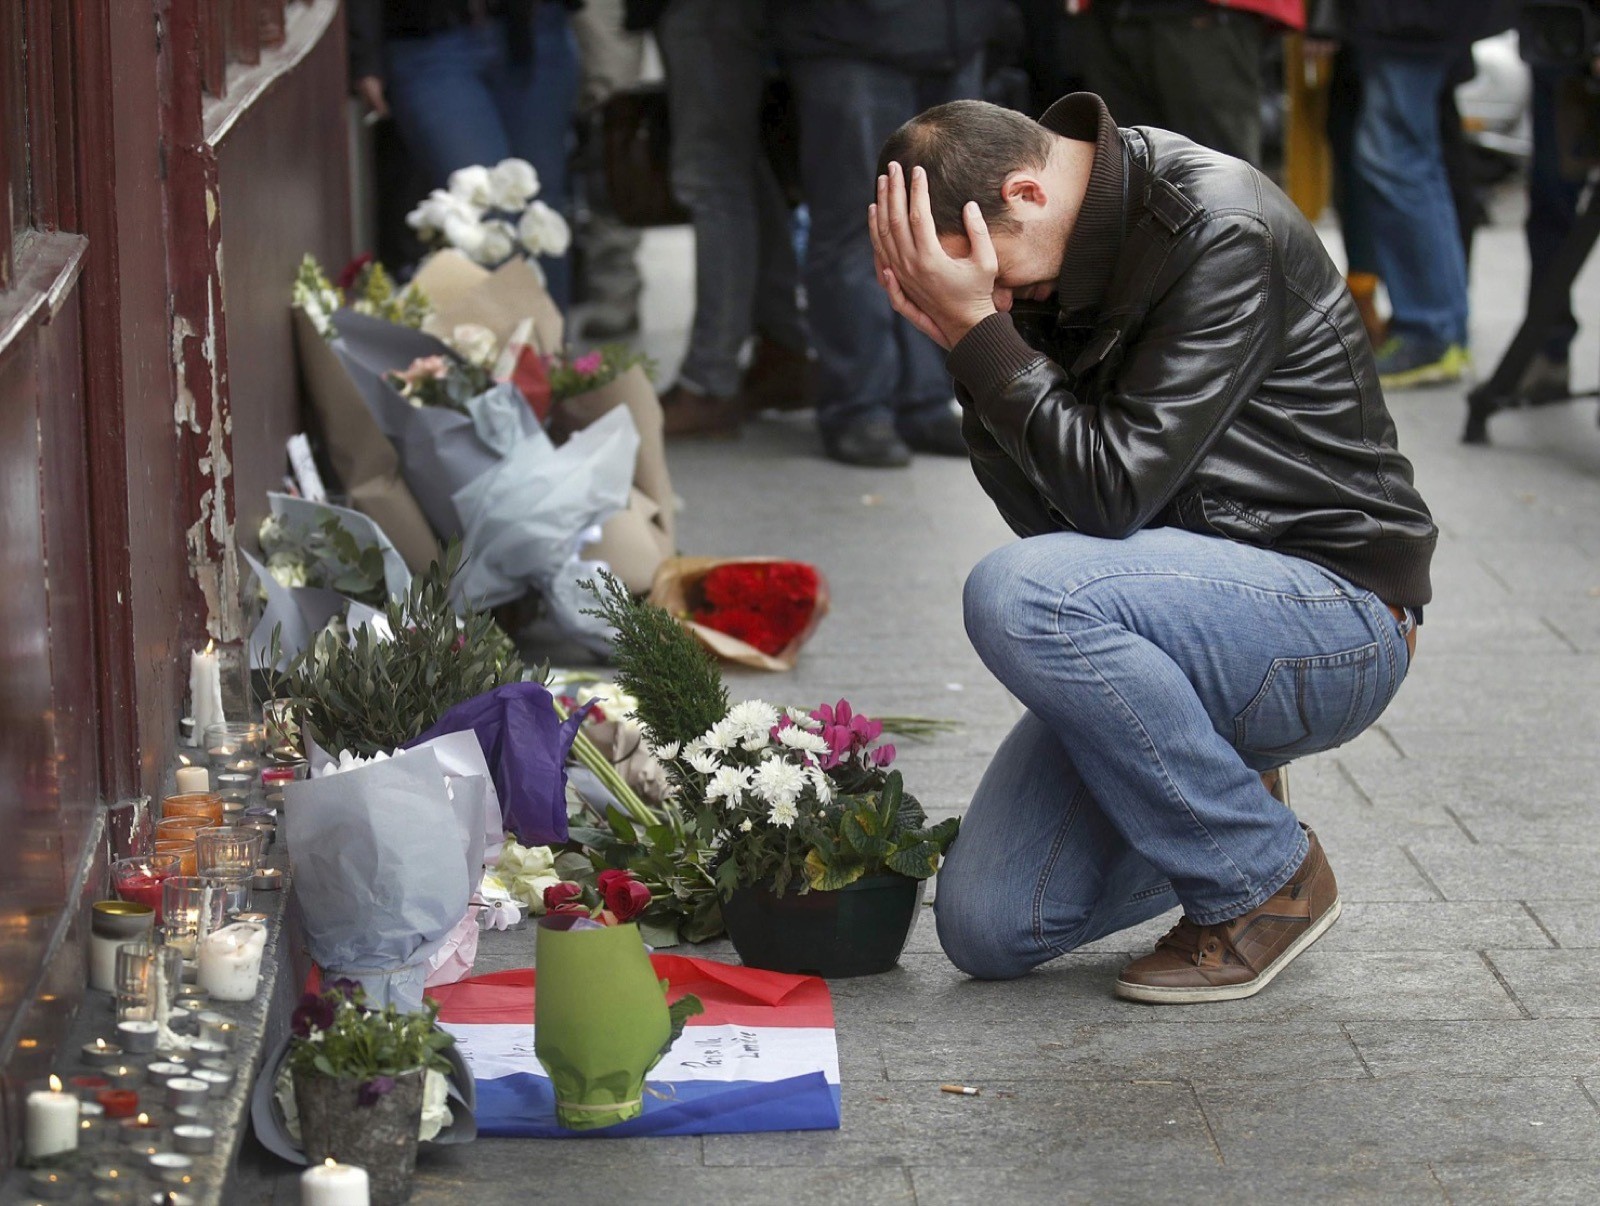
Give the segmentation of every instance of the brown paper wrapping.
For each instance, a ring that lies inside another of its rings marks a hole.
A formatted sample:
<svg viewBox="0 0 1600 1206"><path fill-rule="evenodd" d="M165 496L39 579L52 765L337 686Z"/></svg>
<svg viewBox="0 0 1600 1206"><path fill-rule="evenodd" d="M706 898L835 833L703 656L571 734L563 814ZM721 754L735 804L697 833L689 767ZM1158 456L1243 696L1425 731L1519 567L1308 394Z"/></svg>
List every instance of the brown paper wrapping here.
<svg viewBox="0 0 1600 1206"><path fill-rule="evenodd" d="M545 354L561 349L564 326L562 315L541 282L536 268L523 258L515 258L491 272L454 249L445 249L428 256L413 279L428 299L434 311L423 327L427 332L445 340L459 324L478 324L492 330L502 347L523 319L533 319L535 347Z"/></svg>
<svg viewBox="0 0 1600 1206"><path fill-rule="evenodd" d="M708 649L719 657L743 666L777 672L792 670L796 664L801 648L811 637L831 606L827 579L818 571L818 603L806 628L776 656L768 655L743 641L695 622L688 618L692 610L690 599L699 580L712 569L727 564L770 562L783 559L766 557L716 558L708 557L675 557L667 560L659 567L648 601L670 612Z"/></svg>
<svg viewBox="0 0 1600 1206"><path fill-rule="evenodd" d="M672 553L671 538L662 526L660 507L635 486L631 493L628 507L607 520L603 526L600 540L582 550L583 559L604 561L620 581L635 595L643 595L651 590L658 568Z"/></svg>
<svg viewBox="0 0 1600 1206"><path fill-rule="evenodd" d="M340 360L303 312L295 309L293 316L296 345L308 393L326 441L332 463L355 508L375 520L414 574L423 572L439 557L439 546L416 500L399 473L398 454L381 430Z"/></svg>

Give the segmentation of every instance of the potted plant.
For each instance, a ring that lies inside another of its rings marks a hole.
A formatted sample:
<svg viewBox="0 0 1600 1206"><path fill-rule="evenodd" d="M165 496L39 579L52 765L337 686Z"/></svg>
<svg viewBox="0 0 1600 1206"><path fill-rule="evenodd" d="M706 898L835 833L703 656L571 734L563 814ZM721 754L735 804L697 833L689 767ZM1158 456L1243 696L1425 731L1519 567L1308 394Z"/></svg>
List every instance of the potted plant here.
<svg viewBox="0 0 1600 1206"><path fill-rule="evenodd" d="M807 712L754 700L730 706L716 663L668 613L632 597L612 578L602 585L600 612L616 629L617 681L636 701L635 715L673 781L675 807L683 812L685 828L714 850L724 923L741 959L750 966L836 977L876 973L894 967L910 934L925 884L958 829L954 818L932 826L892 765L895 747L881 743L882 726L842 701Z"/></svg>
<svg viewBox="0 0 1600 1206"><path fill-rule="evenodd" d="M434 1024L438 1008L430 1003L423 1011L402 1014L393 1007L369 1011L361 988L347 981L336 981L320 994L308 994L295 1011L288 1059L303 1146L312 1165L331 1158L367 1169L374 1206L402 1203L409 1198L421 1127L425 1079L429 1070L447 1075L452 1068L444 1053L454 1040Z"/></svg>

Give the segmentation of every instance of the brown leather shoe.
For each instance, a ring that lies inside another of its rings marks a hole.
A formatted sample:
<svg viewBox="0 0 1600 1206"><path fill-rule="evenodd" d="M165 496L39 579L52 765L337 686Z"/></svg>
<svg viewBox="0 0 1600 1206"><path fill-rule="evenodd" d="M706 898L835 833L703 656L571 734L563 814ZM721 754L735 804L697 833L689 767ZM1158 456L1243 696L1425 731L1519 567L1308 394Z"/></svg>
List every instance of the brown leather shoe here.
<svg viewBox="0 0 1600 1206"><path fill-rule="evenodd" d="M661 397L664 423L663 428L666 438L699 437L729 438L738 434L743 415L743 401L738 395L721 396L702 393L680 383L667 390Z"/></svg>
<svg viewBox="0 0 1600 1206"><path fill-rule="evenodd" d="M751 362L743 377L741 391L749 411L771 410L786 411L806 409L815 405L813 361L806 350L787 347L763 335L757 335Z"/></svg>
<svg viewBox="0 0 1600 1206"><path fill-rule="evenodd" d="M1114 988L1118 998L1157 1004L1186 1004L1240 999L1254 995L1333 925L1342 910L1335 879L1315 833L1307 829L1310 846L1307 856L1292 878L1261 905L1244 915L1216 925L1202 926L1185 917L1158 943L1154 952L1125 966Z"/></svg>

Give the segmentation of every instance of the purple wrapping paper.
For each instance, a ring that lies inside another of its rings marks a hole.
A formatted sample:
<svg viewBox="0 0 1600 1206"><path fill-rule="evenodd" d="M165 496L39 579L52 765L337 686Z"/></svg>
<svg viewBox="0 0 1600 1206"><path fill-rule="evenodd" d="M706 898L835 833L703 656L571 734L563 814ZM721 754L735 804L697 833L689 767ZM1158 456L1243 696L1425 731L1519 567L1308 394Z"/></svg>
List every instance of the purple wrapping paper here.
<svg viewBox="0 0 1600 1206"><path fill-rule="evenodd" d="M446 734L470 730L476 734L491 771L507 828L525 845L546 845L567 842L566 763L583 715L580 710L563 723L556 712L551 694L542 684L525 682L505 685L450 708L434 726L410 743L407 749Z"/></svg>

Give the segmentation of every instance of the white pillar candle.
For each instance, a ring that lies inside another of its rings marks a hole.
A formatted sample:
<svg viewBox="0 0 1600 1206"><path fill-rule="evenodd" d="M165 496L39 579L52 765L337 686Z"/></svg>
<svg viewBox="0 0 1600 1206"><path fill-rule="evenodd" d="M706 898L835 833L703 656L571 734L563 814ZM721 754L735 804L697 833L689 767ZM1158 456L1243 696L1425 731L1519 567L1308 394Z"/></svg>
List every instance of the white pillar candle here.
<svg viewBox="0 0 1600 1206"><path fill-rule="evenodd" d="M330 1158L321 1165L309 1167L301 1178L301 1206L370 1206L369 1181L365 1170L357 1166L340 1164Z"/></svg>
<svg viewBox="0 0 1600 1206"><path fill-rule="evenodd" d="M214 642L208 641L206 650L192 652L190 676L191 712L194 722L193 745L202 745L207 726L224 722L226 718L222 707L220 677L220 670L215 652Z"/></svg>
<svg viewBox="0 0 1600 1206"><path fill-rule="evenodd" d="M183 765L176 771L176 790L179 794L196 793L204 793L210 791L210 781L209 770L203 766Z"/></svg>
<svg viewBox="0 0 1600 1206"><path fill-rule="evenodd" d="M222 928L204 938L197 947L198 985L219 1001L245 1001L254 998L264 951L266 932L262 926L234 924Z"/></svg>
<svg viewBox="0 0 1600 1206"><path fill-rule="evenodd" d="M29 1158L35 1160L58 1153L77 1149L79 1137L79 1099L73 1094L63 1092L60 1079L53 1075L49 1078L50 1089L30 1091L26 1101L26 1152Z"/></svg>

